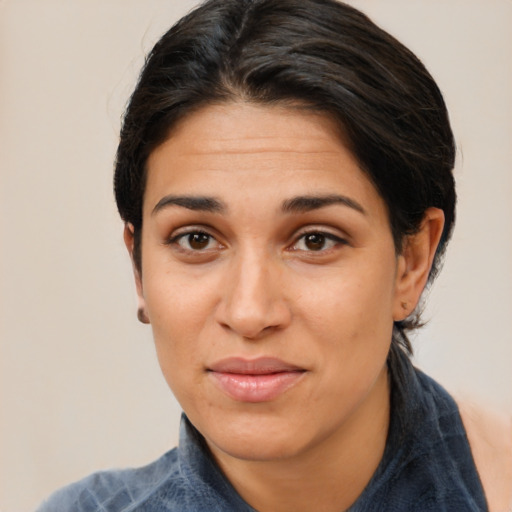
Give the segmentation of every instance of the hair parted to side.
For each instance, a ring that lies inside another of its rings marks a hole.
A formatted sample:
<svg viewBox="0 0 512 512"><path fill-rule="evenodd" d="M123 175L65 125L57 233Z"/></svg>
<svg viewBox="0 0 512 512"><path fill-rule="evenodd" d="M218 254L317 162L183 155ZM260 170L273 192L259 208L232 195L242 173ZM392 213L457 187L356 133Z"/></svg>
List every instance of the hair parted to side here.
<svg viewBox="0 0 512 512"><path fill-rule="evenodd" d="M404 237L417 231L427 208L436 207L444 210L445 226L430 275L431 280L435 277L454 224L456 195L452 172L455 158L455 145L444 100L435 82L423 65L409 50L356 9L335 0L209 0L184 17L157 42L147 59L125 113L117 155L114 182L116 199L121 218L134 226L136 265L141 265L140 242L147 159L151 152L167 138L178 120L207 104L240 101L259 104L299 106L327 114L337 121L360 165L387 204L390 225L398 254L401 250ZM400 346L410 353L412 348L405 332L419 325L419 313L401 322L395 322L390 362Z"/></svg>

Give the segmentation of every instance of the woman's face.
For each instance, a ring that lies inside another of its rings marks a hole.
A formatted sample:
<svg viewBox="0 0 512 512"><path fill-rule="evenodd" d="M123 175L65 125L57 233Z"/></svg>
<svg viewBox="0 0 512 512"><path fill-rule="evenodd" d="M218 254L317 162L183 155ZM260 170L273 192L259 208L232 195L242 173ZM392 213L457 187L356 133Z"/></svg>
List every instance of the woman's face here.
<svg viewBox="0 0 512 512"><path fill-rule="evenodd" d="M152 326L159 362L168 383L189 418L215 451L244 459L267 460L292 457L322 445L327 439L338 436L364 412L371 419L368 403L380 408L387 397L386 359L392 334L393 319L400 316L402 257L396 255L384 202L343 142L333 122L326 117L306 111L235 103L206 107L190 115L175 127L170 138L153 152L149 159L143 214L141 278L137 276L138 292Z"/></svg>

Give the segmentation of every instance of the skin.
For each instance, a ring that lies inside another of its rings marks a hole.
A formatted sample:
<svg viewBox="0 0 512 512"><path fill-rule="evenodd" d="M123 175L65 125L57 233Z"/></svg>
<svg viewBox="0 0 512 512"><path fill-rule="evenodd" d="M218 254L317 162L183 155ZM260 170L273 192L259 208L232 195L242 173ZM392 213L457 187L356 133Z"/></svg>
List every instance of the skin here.
<svg viewBox="0 0 512 512"><path fill-rule="evenodd" d="M385 204L354 158L334 123L326 116L297 109L230 103L208 106L186 117L173 129L169 138L150 155L143 210L142 269L134 267L139 303L152 326L158 358L166 380L192 423L202 433L216 461L242 497L259 511L343 510L355 501L368 482L383 455L389 420L389 392L386 362L394 320L402 319L413 310L423 289L443 225L443 213L435 208L427 210L420 232L407 240L402 254L396 255ZM301 375L290 387L270 400L255 403L231 398L221 389L208 369L227 356L252 360L261 356L278 358L301 369ZM125 245L133 253L133 228L125 226ZM332 198L315 206L297 197ZM211 210L213 198L221 208ZM196 200L200 197L210 197L210 203Z"/></svg>

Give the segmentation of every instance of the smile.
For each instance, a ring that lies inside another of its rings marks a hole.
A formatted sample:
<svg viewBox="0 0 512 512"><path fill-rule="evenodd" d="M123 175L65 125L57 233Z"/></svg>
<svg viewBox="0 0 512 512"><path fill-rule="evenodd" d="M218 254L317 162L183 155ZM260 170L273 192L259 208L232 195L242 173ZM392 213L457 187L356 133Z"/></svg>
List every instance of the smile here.
<svg viewBox="0 0 512 512"><path fill-rule="evenodd" d="M307 371L274 358L262 358L254 360L245 360L241 358L228 358L216 363L209 368L208 372L216 386L232 399L237 401L254 403L272 401L301 380Z"/></svg>

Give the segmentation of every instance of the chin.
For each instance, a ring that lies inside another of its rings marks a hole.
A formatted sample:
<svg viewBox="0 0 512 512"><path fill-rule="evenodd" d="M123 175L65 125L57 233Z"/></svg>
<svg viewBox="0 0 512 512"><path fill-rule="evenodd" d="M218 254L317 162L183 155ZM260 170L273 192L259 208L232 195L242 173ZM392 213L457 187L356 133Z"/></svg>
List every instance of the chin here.
<svg viewBox="0 0 512 512"><path fill-rule="evenodd" d="M241 413L227 417L219 413L213 421L200 421L196 423L192 421L205 438L213 451L218 450L232 457L243 460L262 461L280 460L292 457L298 454L308 446L307 429L296 420L280 417L275 414L256 413L246 414Z"/></svg>
<svg viewBox="0 0 512 512"><path fill-rule="evenodd" d="M276 438L270 438L267 434L261 435L250 435L235 439L231 436L217 440L209 441L209 445L213 444L217 449L230 456L237 459L258 462L267 462L292 458L301 452L301 446L294 442L290 442L289 435Z"/></svg>

